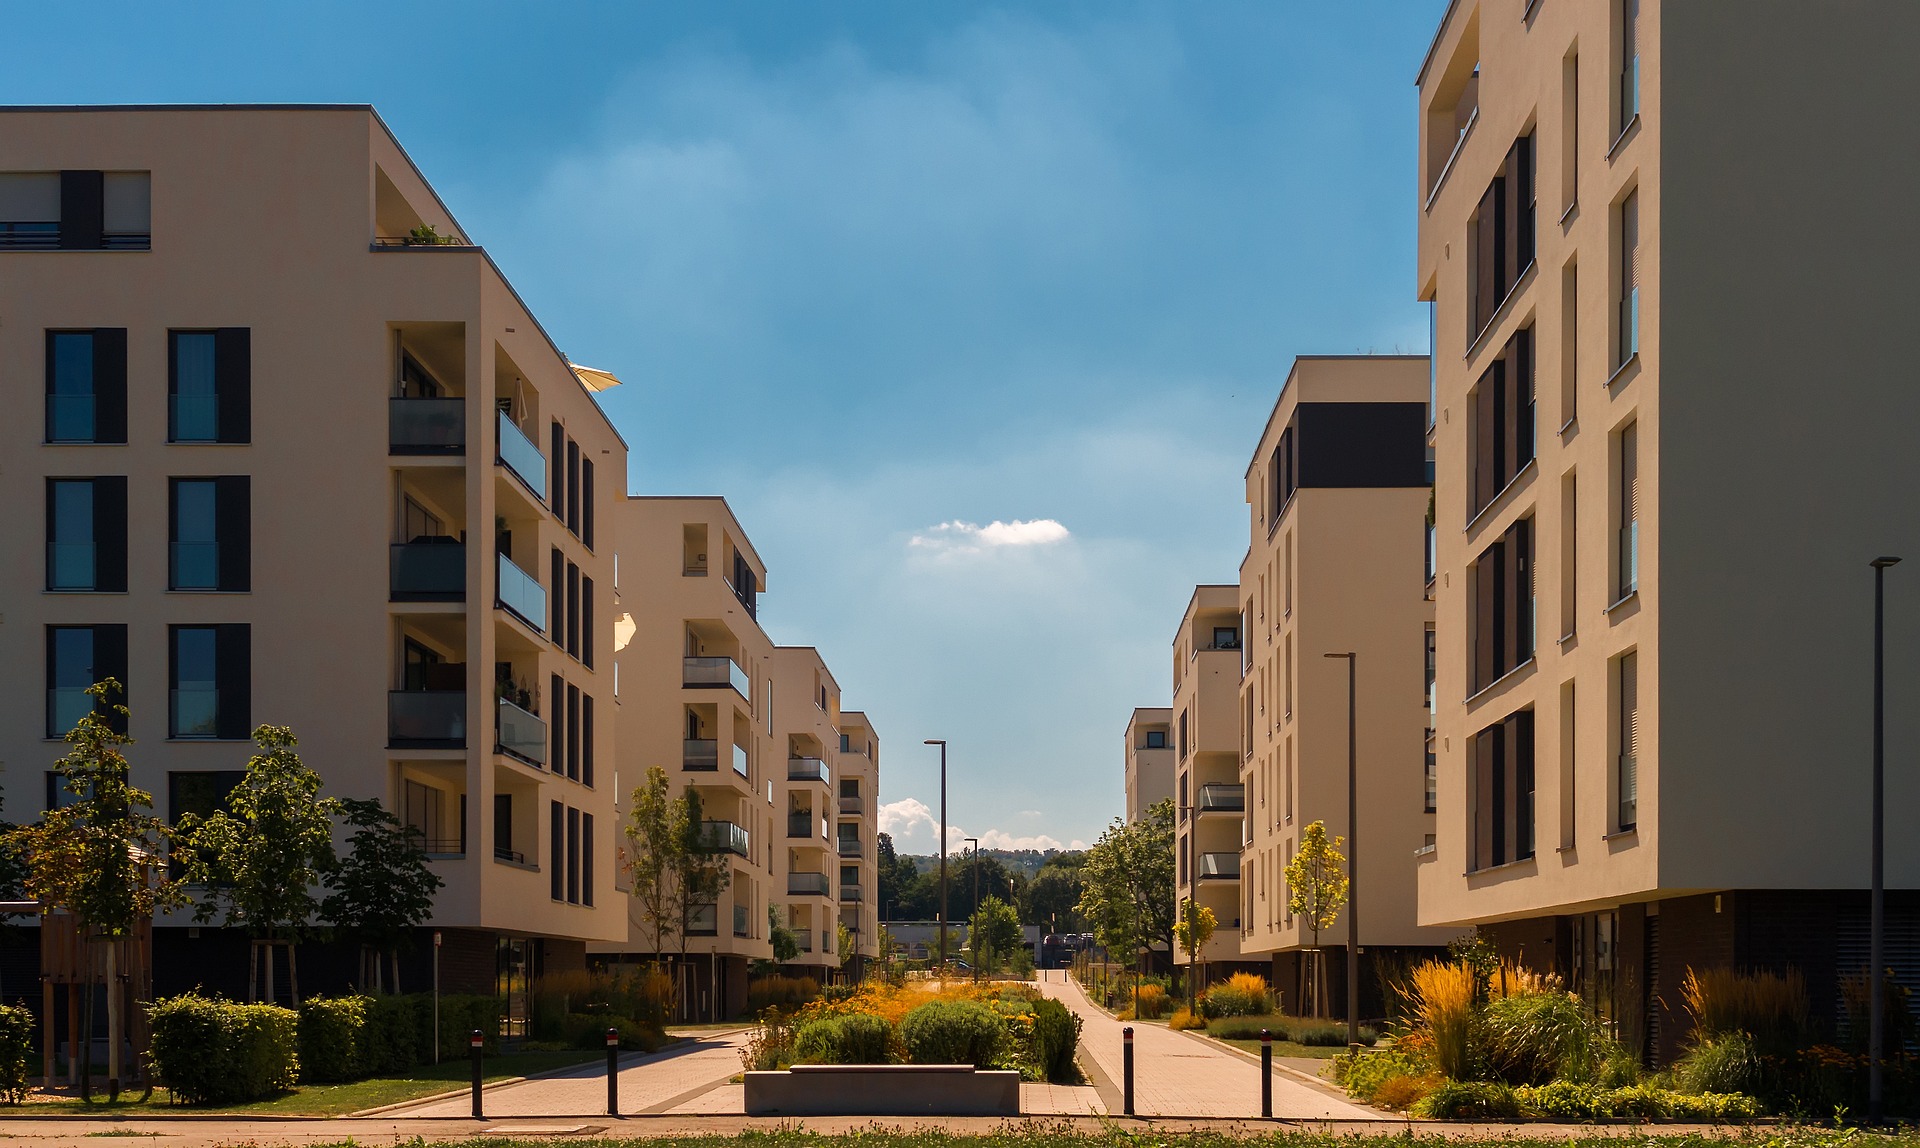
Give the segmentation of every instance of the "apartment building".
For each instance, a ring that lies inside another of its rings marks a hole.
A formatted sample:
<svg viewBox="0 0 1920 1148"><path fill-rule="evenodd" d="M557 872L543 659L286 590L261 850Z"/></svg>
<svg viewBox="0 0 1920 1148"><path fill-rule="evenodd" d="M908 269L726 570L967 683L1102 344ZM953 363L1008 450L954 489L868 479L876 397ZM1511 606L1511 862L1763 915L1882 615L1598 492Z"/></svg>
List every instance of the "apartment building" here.
<svg viewBox="0 0 1920 1148"><path fill-rule="evenodd" d="M1250 534L1234 608L1244 619L1244 675L1237 684L1234 776L1247 795L1238 946L1244 958L1265 961L1288 1007L1305 1007L1310 974L1306 953L1317 944L1324 953L1330 1011L1345 1015L1346 950L1356 914L1363 961L1385 952L1403 958L1425 955L1459 931L1417 925L1415 856L1434 847L1433 780L1426 678L1435 638L1423 543L1430 488L1424 441L1428 362L1425 356L1337 356L1296 358L1244 475ZM1285 869L1313 821L1324 822L1329 838L1344 837L1355 864L1352 904L1316 939L1305 917L1291 913ZM1362 1016L1379 1016L1376 978L1364 970L1360 982ZM1356 826L1350 804L1349 653L1352 661L1352 782L1358 794Z"/></svg>
<svg viewBox="0 0 1920 1148"><path fill-rule="evenodd" d="M1240 775L1240 740L1237 716L1242 651L1238 588L1231 585L1199 585L1189 600L1173 642L1171 729L1174 769L1176 895L1179 905L1192 901L1213 910L1217 930L1198 956L1199 962L1210 965L1240 960L1244 788ZM1176 946L1175 965L1189 964L1188 953Z"/></svg>
<svg viewBox="0 0 1920 1148"><path fill-rule="evenodd" d="M880 957L878 903L878 804L880 757L879 738L865 712L842 709L835 783L836 803L835 853L838 865L839 921L852 933L855 958L849 972L856 978L864 974L865 961Z"/></svg>
<svg viewBox="0 0 1920 1148"><path fill-rule="evenodd" d="M1128 824L1138 821L1143 812L1157 802L1174 797L1174 754L1172 742L1172 710L1168 708L1140 707L1133 711L1126 728L1124 741L1125 783L1125 819Z"/></svg>
<svg viewBox="0 0 1920 1148"><path fill-rule="evenodd" d="M9 462L0 526L10 538L0 586L0 753L12 816L24 820L61 799L49 772L96 678L125 682L132 777L167 818L215 809L243 774L258 723L292 726L329 796L380 799L423 835L443 886L434 909L443 989L501 994L509 1036L525 1024L526 981L544 969L581 968L586 943L625 935L613 875L611 611L615 539L596 518L621 492L627 450L591 393L611 379L574 370L481 247L474 245L371 107L216 107L0 109L0 384L13 417L0 421L0 455ZM155 931L155 990L245 989L246 938L168 918ZM319 949L301 959L303 989L342 988L354 964ZM402 987L423 988L431 946L420 944Z"/></svg>
<svg viewBox="0 0 1920 1148"><path fill-rule="evenodd" d="M1920 239L1909 226L1919 129L1889 111L1920 99L1920 9L1896 4L1805 5L1775 0L1456 1L1447 11L1417 80L1421 113L1418 292L1433 310L1438 787L1437 849L1420 864L1419 919L1429 924L1476 924L1529 965L1556 967L1635 1044L1664 1060L1684 1033L1678 985L1690 967L1800 968L1818 1017L1841 1020L1837 978L1865 969L1872 729L1873 558L1920 554L1910 430L1920 417L1897 300L1908 297ZM1887 843L1889 962L1907 986L1920 989L1920 840L1895 832ZM1912 696L1920 612L1906 565L1888 572L1889 697ZM1895 703L1887 713L1887 809L1920 804L1920 775L1897 764L1920 737L1920 712Z"/></svg>
<svg viewBox="0 0 1920 1148"><path fill-rule="evenodd" d="M775 743L784 750L784 771L778 803L784 811L784 834L779 851L778 879L785 888L779 915L798 943L797 970L824 981L840 968L837 932L840 902L838 877L839 839L858 847L858 822L841 825L835 800L836 764L840 740L840 688L816 648L805 646L780 646L773 651Z"/></svg>
<svg viewBox="0 0 1920 1148"><path fill-rule="evenodd" d="M767 583L766 568L725 500L719 497L631 497L617 502L612 527L624 559L618 591L614 662L623 687L616 744L622 785L630 792L655 765L666 771L674 794L691 788L701 800L703 841L733 858L728 883L715 904L693 911L685 924L682 1001L692 1019L721 1019L735 1015L744 1004L750 961L772 958L768 910L786 902L777 882L784 870L784 826L776 816L787 800L786 738L775 730L772 705L775 689L774 647L758 623L758 600ZM597 959L619 961L654 955L659 943L632 913L618 937L589 947ZM631 793L617 795L623 819ZM683 938L673 938L668 950L678 955Z"/></svg>

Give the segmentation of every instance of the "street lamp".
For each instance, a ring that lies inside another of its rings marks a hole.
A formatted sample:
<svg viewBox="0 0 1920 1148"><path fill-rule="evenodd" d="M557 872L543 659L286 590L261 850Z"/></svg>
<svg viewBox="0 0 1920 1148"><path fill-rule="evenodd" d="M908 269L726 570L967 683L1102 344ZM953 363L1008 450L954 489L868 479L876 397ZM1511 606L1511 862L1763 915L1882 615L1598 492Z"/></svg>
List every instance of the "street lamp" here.
<svg viewBox="0 0 1920 1148"><path fill-rule="evenodd" d="M1351 651L1342 653L1326 653L1325 658L1347 660L1349 669L1348 744L1348 872L1347 1023L1349 1048L1357 1048L1358 976L1358 960L1359 938L1358 930L1357 833L1357 780L1356 705L1357 653Z"/></svg>
<svg viewBox="0 0 1920 1148"><path fill-rule="evenodd" d="M980 874L979 855L979 840L976 836L963 839L972 845L971 858L971 866L973 870L973 910L969 925L969 940L974 953L974 980L979 980L979 944L973 933L980 908L979 887Z"/></svg>
<svg viewBox="0 0 1920 1148"><path fill-rule="evenodd" d="M939 746L940 752L940 851L939 880L940 892L938 926L939 946L939 965L943 979L947 954L947 877L946 864L947 842L946 775L946 741L939 739L926 739L923 744Z"/></svg>
<svg viewBox="0 0 1920 1148"><path fill-rule="evenodd" d="M1884 571L1902 560L1898 557L1882 556L1869 563L1875 571L1874 620L1874 681L1871 803L1872 807L1869 970L1870 980L1869 1091L1869 1120L1879 1122L1883 1108L1883 1081L1882 1058L1884 1043L1883 997L1884 917Z"/></svg>

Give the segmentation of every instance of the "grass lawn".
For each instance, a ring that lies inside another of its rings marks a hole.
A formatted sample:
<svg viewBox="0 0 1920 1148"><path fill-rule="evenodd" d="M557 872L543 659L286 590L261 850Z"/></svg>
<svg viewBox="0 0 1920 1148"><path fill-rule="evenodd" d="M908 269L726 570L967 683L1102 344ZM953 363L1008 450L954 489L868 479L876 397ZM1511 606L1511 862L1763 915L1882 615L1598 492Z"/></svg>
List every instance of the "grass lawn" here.
<svg viewBox="0 0 1920 1148"><path fill-rule="evenodd" d="M1348 1050L1343 1046L1312 1046L1290 1041L1274 1040L1272 1044L1274 1057L1306 1057L1322 1059L1331 1059L1344 1054ZM1212 1038L1221 1042L1257 1055L1262 1047L1259 1039L1236 1039Z"/></svg>
<svg viewBox="0 0 1920 1148"><path fill-rule="evenodd" d="M32 1103L8 1110L9 1114L23 1116L64 1113L122 1116L176 1112L214 1112L271 1115L340 1115L432 1095L467 1085L471 1079L470 1060L449 1060L435 1066L421 1066L402 1076L378 1078L348 1083L304 1086L283 1097L227 1107L198 1109L170 1106L166 1089L157 1089L151 1102L140 1104L139 1091L123 1092L120 1102L109 1104L102 1089L91 1104L74 1099ZM581 1064L604 1062L605 1051L513 1052L488 1057L484 1065L485 1079L490 1082Z"/></svg>

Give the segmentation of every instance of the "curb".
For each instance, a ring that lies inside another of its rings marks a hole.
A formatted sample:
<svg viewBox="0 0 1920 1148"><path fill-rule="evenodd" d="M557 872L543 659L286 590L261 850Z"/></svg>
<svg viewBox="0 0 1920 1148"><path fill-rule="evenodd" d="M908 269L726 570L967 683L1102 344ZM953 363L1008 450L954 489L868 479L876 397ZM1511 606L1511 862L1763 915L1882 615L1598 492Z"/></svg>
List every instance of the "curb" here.
<svg viewBox="0 0 1920 1148"><path fill-rule="evenodd" d="M471 1094L471 1085L464 1087L331 1117L297 1117L303 1119L372 1118L396 1113L400 1110L433 1103ZM504 1078L482 1084L482 1093L535 1080L545 1079L574 1071L583 1066L597 1063L591 1059L578 1064L562 1066L529 1075ZM691 1043L693 1038L683 1036L675 1039L657 1049L637 1054L632 1062L619 1065L623 1070L684 1044Z"/></svg>

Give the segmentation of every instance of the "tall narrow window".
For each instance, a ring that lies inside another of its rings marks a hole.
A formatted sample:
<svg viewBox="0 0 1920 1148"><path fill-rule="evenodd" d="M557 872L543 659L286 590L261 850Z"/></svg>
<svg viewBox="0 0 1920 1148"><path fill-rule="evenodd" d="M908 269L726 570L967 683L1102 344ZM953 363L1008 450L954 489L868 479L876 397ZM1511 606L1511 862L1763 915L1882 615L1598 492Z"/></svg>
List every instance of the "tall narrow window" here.
<svg viewBox="0 0 1920 1148"><path fill-rule="evenodd" d="M127 705L127 627L123 625L97 625L93 626L48 626L46 632L46 737L63 738L87 712L99 712L116 731L126 733L126 719L112 707ZM121 683L123 692L99 704L85 692L89 687L110 677Z"/></svg>
<svg viewBox="0 0 1920 1148"><path fill-rule="evenodd" d="M1426 727L1430 732L1434 728L1437 709L1436 681L1437 677L1437 637L1436 628L1433 623L1427 623L1424 628L1425 672L1425 701L1427 714Z"/></svg>
<svg viewBox="0 0 1920 1148"><path fill-rule="evenodd" d="M1560 849L1573 849L1577 840L1575 824L1577 808L1577 699L1575 682L1569 679L1560 688L1560 738L1558 768L1558 799L1560 823Z"/></svg>
<svg viewBox="0 0 1920 1148"><path fill-rule="evenodd" d="M581 585L579 568L569 561L566 567L566 608L565 649L578 659L580 649L579 642L580 609L579 598Z"/></svg>
<svg viewBox="0 0 1920 1148"><path fill-rule="evenodd" d="M1429 732L1425 744L1425 767L1423 812L1431 814L1437 812L1437 758L1433 734Z"/></svg>
<svg viewBox="0 0 1920 1148"><path fill-rule="evenodd" d="M583 457L581 461L580 485L581 489L581 522L580 537L589 550L594 549L595 537L595 496L594 465L591 460Z"/></svg>
<svg viewBox="0 0 1920 1148"><path fill-rule="evenodd" d="M591 669L594 659L594 583L592 578L582 575L580 589L581 632L580 661Z"/></svg>
<svg viewBox="0 0 1920 1148"><path fill-rule="evenodd" d="M50 443L125 443L127 439L126 393L127 347L125 328L107 328L81 331L47 331L46 342L46 440Z"/></svg>
<svg viewBox="0 0 1920 1148"><path fill-rule="evenodd" d="M523 856L514 850L515 838L513 827L513 803L511 793L495 793L493 804L493 836L494 856L496 860L523 861Z"/></svg>
<svg viewBox="0 0 1920 1148"><path fill-rule="evenodd" d="M1293 692L1292 688L1294 668L1293 651L1293 635L1290 631L1286 637L1284 645L1284 663L1283 667L1284 681L1284 717L1290 720L1292 713L1292 704Z"/></svg>
<svg viewBox="0 0 1920 1148"><path fill-rule="evenodd" d="M581 891L580 903L586 906L592 906L594 902L593 892L594 874L594 819L591 814L583 812L580 816L580 887Z"/></svg>
<svg viewBox="0 0 1920 1148"><path fill-rule="evenodd" d="M1578 562L1577 473L1569 471L1563 478L1562 483L1559 529L1560 533L1560 635L1563 642L1575 634L1577 627L1577 576Z"/></svg>
<svg viewBox="0 0 1920 1148"><path fill-rule="evenodd" d="M1616 599L1623 599L1637 590L1639 537L1638 522L1637 423L1629 423L1618 436L1618 519L1619 523L1617 543L1618 569Z"/></svg>
<svg viewBox="0 0 1920 1148"><path fill-rule="evenodd" d="M1290 529L1284 538L1283 556L1284 568L1284 611L1286 617L1290 617L1292 612L1294 588L1293 536Z"/></svg>
<svg viewBox="0 0 1920 1148"><path fill-rule="evenodd" d="M169 441L182 443L199 442L244 443L250 441L250 328L226 328L215 331L169 331Z"/></svg>
<svg viewBox="0 0 1920 1148"><path fill-rule="evenodd" d="M549 704L547 713L550 723L550 735L551 743L549 767L553 772L564 774L567 751L567 730L564 718L564 700L567 687L560 675L554 673L550 677Z"/></svg>
<svg viewBox="0 0 1920 1148"><path fill-rule="evenodd" d="M1618 80L1619 130L1623 134L1639 113L1639 47L1638 32L1639 0L1620 0L1620 72Z"/></svg>
<svg viewBox="0 0 1920 1148"><path fill-rule="evenodd" d="M589 695L581 694L581 721L579 739L580 743L581 769L580 780L586 787L594 786L594 754L595 746L594 723L594 699Z"/></svg>
<svg viewBox="0 0 1920 1148"><path fill-rule="evenodd" d="M1494 501L1537 457L1534 329L1529 327L1516 331L1497 356L1490 361L1468 398L1472 417L1469 428L1471 456L1469 518L1477 515Z"/></svg>
<svg viewBox="0 0 1920 1148"><path fill-rule="evenodd" d="M549 843L548 856L551 898L556 901L564 901L566 894L566 810L560 801L551 801L550 806Z"/></svg>
<svg viewBox="0 0 1920 1148"><path fill-rule="evenodd" d="M549 613L547 632L556 645L564 647L566 608L567 597L565 576L567 567L562 551L554 547L550 553L551 591L548 597ZM689 648L689 657L695 651Z"/></svg>
<svg viewBox="0 0 1920 1148"><path fill-rule="evenodd" d="M550 509L555 516L565 521L568 490L565 452L567 439L564 429L558 421L553 421L551 426L549 466L551 479L551 492Z"/></svg>
<svg viewBox="0 0 1920 1148"><path fill-rule="evenodd" d="M239 592L250 589L250 479L246 476L170 479L170 509L169 588L175 590L213 590Z"/></svg>
<svg viewBox="0 0 1920 1148"><path fill-rule="evenodd" d="M1638 707L1637 652L1628 652L1619 658L1617 664L1618 716L1617 740L1619 748L1616 783L1618 803L1616 828L1622 833L1637 827L1637 786L1639 735Z"/></svg>
<svg viewBox="0 0 1920 1148"><path fill-rule="evenodd" d="M48 590L119 592L126 591L127 480L123 475L89 478L51 478L47 480L47 586Z"/></svg>
<svg viewBox="0 0 1920 1148"><path fill-rule="evenodd" d="M1482 552L1471 567L1472 687L1476 693L1534 657L1536 642L1535 588L1533 566L1533 519L1521 519Z"/></svg>
<svg viewBox="0 0 1920 1148"><path fill-rule="evenodd" d="M566 444L566 467L568 488L567 493L565 519L568 529L577 536L580 534L580 512L581 502L580 495L581 459L578 444L569 438Z"/></svg>
<svg viewBox="0 0 1920 1148"><path fill-rule="evenodd" d="M1294 808L1294 778L1293 739L1289 735L1284 741L1284 775L1283 779L1284 793L1284 815L1286 823L1292 823Z"/></svg>
<svg viewBox="0 0 1920 1148"><path fill-rule="evenodd" d="M250 625L244 624L170 626L169 659L170 695L169 737L177 739L211 739L244 740L251 731L251 674Z"/></svg>
<svg viewBox="0 0 1920 1148"><path fill-rule="evenodd" d="M1579 144L1578 55L1575 51L1564 58L1562 69L1561 134L1562 162L1561 166L1563 214L1571 212L1578 201Z"/></svg>
<svg viewBox="0 0 1920 1148"><path fill-rule="evenodd" d="M567 838L566 861L566 900L574 905L581 902L580 886L581 867L580 862L580 815L577 809L569 807L566 811L566 834Z"/></svg>
<svg viewBox="0 0 1920 1148"><path fill-rule="evenodd" d="M563 720L568 732L564 763L564 773L569 779L577 781L580 776L579 744L581 693L576 685L568 684L565 691L564 715L555 715L557 720Z"/></svg>
<svg viewBox="0 0 1920 1148"><path fill-rule="evenodd" d="M1563 436L1578 418L1578 280L1577 261L1570 260L1563 268L1561 284L1560 407L1560 428Z"/></svg>
<svg viewBox="0 0 1920 1148"><path fill-rule="evenodd" d="M1638 353L1640 333L1640 272L1638 190L1628 194L1621 204L1619 215L1619 269L1620 294L1617 304L1618 340L1616 366L1622 366Z"/></svg>

